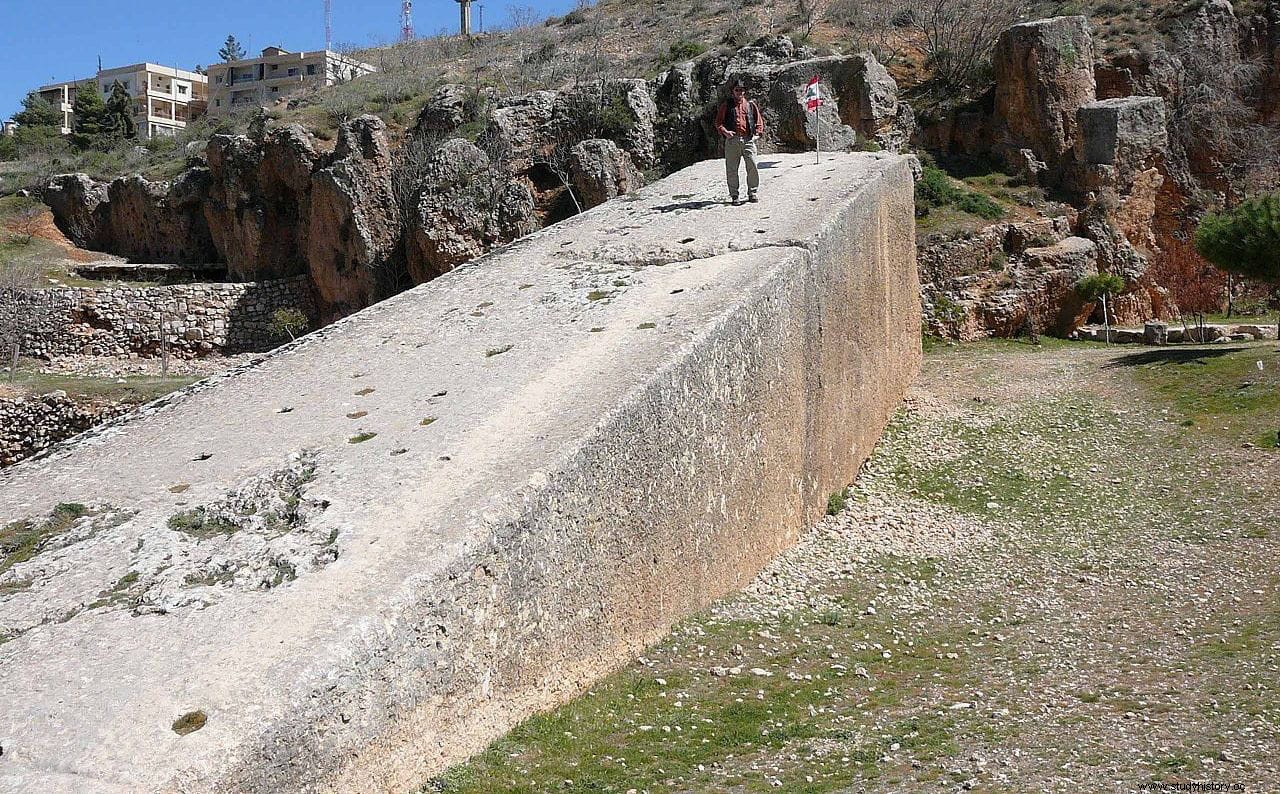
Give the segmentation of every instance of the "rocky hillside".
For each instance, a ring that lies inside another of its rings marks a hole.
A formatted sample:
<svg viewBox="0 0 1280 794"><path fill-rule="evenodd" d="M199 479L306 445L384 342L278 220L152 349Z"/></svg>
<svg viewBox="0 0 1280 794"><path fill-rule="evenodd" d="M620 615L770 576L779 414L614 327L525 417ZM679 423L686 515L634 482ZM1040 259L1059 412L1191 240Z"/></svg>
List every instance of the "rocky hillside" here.
<svg viewBox="0 0 1280 794"><path fill-rule="evenodd" d="M741 75L764 102L771 123L765 146L774 152L811 149L815 132L797 96L814 71L825 75L835 100L822 110L826 137L832 147L902 149L913 128L909 107L898 101L896 83L870 54L818 57L784 37L768 37L736 52L682 63L652 83L637 79L598 80L574 88L506 97L453 84L442 86L428 101L410 131L394 137L380 118L367 115L341 125L333 148L297 124L271 128L263 115L245 135L215 135L182 175L170 182L153 182L136 175L101 184L82 174L58 176L43 193L64 231L81 246L112 251L140 261L225 262L233 278L255 280L307 273L312 277L325 315L334 317L441 274L491 248L640 186L645 172L670 170L716 154L715 139L707 119L727 75Z"/></svg>
<svg viewBox="0 0 1280 794"><path fill-rule="evenodd" d="M1095 308L1075 300L1071 286L1083 275L1106 270L1126 279L1118 320L1170 315L1221 299L1212 271L1184 242L1200 212L1278 184L1276 98L1280 81L1280 2L1238 12L1224 0L1178 6L1098 6L1089 16L1058 16L1012 25L1022 8L994 3L981 20L931 16L924 6L885 7L877 19L849 4L710 6L676 28L662 6L603 2L555 20L473 40L439 37L361 53L384 68L378 76L304 96L256 118L243 133L224 133L189 147L186 169L170 182L131 176L101 184L83 175L59 176L44 193L65 232L81 245L148 261L219 261L241 280L310 273L324 314L333 318L442 273L490 248L634 188L648 178L718 153L708 120L726 77L739 76L764 103L769 129L766 152L812 149L816 130L797 99L801 84L818 72L835 99L822 112L824 146L920 152L925 162L921 211L936 208L921 224L923 298L933 332L962 337L1035 331L1069 333ZM946 48L946 41L971 43L977 55L967 62ZM737 47L759 29L789 29L793 36L771 35Z"/></svg>

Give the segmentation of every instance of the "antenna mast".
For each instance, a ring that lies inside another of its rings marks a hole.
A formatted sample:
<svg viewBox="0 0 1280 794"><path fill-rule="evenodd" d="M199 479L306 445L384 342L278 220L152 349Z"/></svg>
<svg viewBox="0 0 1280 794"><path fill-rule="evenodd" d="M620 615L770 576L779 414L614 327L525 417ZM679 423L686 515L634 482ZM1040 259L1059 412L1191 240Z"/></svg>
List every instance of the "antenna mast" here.
<svg viewBox="0 0 1280 794"><path fill-rule="evenodd" d="M324 0L325 45L325 51L332 50L332 0Z"/></svg>
<svg viewBox="0 0 1280 794"><path fill-rule="evenodd" d="M411 41L414 37L414 31L412 21L412 0L402 0L401 15L401 41Z"/></svg>

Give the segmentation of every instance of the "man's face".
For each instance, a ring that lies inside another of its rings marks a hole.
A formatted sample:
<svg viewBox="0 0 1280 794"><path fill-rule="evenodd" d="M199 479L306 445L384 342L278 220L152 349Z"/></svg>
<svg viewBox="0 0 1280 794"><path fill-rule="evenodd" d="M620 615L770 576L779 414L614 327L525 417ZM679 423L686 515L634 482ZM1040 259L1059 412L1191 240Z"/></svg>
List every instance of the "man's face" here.
<svg viewBox="0 0 1280 794"><path fill-rule="evenodd" d="M735 100L740 100L746 97L746 91L744 87L735 87L732 92Z"/></svg>

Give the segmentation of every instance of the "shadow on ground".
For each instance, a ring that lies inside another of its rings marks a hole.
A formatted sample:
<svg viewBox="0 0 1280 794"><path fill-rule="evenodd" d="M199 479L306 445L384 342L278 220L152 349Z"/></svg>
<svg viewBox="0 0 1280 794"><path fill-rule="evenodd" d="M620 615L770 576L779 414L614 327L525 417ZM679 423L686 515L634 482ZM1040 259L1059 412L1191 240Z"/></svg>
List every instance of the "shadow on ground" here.
<svg viewBox="0 0 1280 794"><path fill-rule="evenodd" d="M1246 349L1239 346L1208 349L1204 348L1185 349L1173 348L1162 348L1124 355L1113 359L1104 365L1104 369L1139 366L1150 364L1205 364L1207 359L1219 357Z"/></svg>

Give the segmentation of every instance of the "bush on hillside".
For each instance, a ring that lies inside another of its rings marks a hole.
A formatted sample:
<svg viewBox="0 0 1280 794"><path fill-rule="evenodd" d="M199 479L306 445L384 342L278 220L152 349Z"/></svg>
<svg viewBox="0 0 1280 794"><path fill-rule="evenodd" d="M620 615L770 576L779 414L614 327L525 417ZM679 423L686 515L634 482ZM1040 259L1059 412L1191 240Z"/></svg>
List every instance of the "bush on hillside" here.
<svg viewBox="0 0 1280 794"><path fill-rule="evenodd" d="M930 210L950 205L959 210L989 220L1000 219L1004 214L1004 209L988 196L958 187L942 170L936 167L925 165L920 179L916 182L915 189L916 215L921 218L927 216Z"/></svg>

